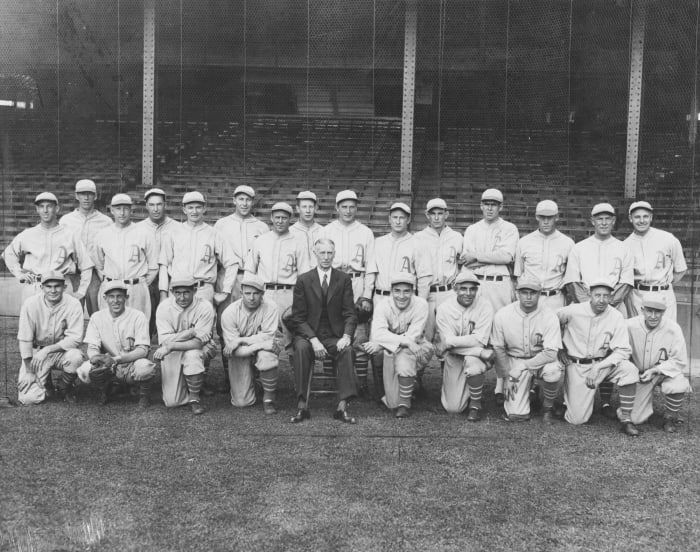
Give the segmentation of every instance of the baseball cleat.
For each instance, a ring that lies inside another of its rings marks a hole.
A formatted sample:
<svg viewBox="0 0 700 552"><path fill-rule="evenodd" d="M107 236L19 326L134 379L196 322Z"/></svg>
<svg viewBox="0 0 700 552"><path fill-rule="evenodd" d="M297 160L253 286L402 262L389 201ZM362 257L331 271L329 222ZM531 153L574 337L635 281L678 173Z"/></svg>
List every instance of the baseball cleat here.
<svg viewBox="0 0 700 552"><path fill-rule="evenodd" d="M268 400L263 402L263 406L264 412L267 415L271 415L276 414L277 410L276 409L273 401L272 400Z"/></svg>
<svg viewBox="0 0 700 552"><path fill-rule="evenodd" d="M601 414L605 417L612 420L617 420L618 418L616 409L615 409L609 404L604 404L601 409Z"/></svg>
<svg viewBox="0 0 700 552"><path fill-rule="evenodd" d="M410 415L410 411L407 407L402 405L397 408L395 415L396 418L401 418L399 419L408 418Z"/></svg>
<svg viewBox="0 0 700 552"><path fill-rule="evenodd" d="M200 415L204 413L205 411L204 407L203 407L199 401L193 401L189 403L190 405L191 410L194 415Z"/></svg>
<svg viewBox="0 0 700 552"><path fill-rule="evenodd" d="M144 409L148 408L150 405L150 400L148 396L146 395L141 395L139 398L138 404L139 408Z"/></svg>
<svg viewBox="0 0 700 552"><path fill-rule="evenodd" d="M636 427L631 421L621 422L621 431L627 435L635 437L639 436L640 432Z"/></svg>
<svg viewBox="0 0 700 552"><path fill-rule="evenodd" d="M553 418L553 414L551 409L547 410L545 410L543 414L542 419L543 424L549 425L553 424L554 419Z"/></svg>
<svg viewBox="0 0 700 552"><path fill-rule="evenodd" d="M674 418L666 418L663 425L663 430L667 433L675 433L679 431L683 422L681 420Z"/></svg>
<svg viewBox="0 0 700 552"><path fill-rule="evenodd" d="M477 422L481 420L481 414L480 409L474 408L469 408L469 409L467 417L467 421L472 422Z"/></svg>

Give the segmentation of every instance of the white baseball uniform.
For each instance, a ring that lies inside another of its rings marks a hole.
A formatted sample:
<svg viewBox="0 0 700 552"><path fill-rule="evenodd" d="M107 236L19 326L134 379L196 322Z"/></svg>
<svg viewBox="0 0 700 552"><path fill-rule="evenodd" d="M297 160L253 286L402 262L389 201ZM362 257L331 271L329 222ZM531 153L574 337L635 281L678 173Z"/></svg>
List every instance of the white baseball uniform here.
<svg viewBox="0 0 700 552"><path fill-rule="evenodd" d="M257 310L250 312L245 307L240 299L228 306L222 316L221 324L225 343L229 345L235 340L245 337L248 344L268 342L271 350L274 339L278 339L278 328L280 319L279 310L273 302L264 299ZM228 370L231 386L231 405L239 407L251 406L255 403L254 377L253 366L257 367L262 373L278 367L279 361L278 355L270 350L260 350L253 352L248 345L241 345L235 349L233 356L229 358Z"/></svg>
<svg viewBox="0 0 700 552"><path fill-rule="evenodd" d="M370 341L379 345L384 348L383 378L385 393L385 403L390 408L396 408L401 405L410 406L403 403L405 395L400 388L400 378L414 378L417 373L417 364L427 363L434 351L433 345L427 341L423 336L428 317L428 305L426 300L420 297L414 296L406 309L401 310L396 307L392 297L384 297L375 308L371 326ZM417 356L407 348L400 345L401 341L407 337L421 346ZM408 393L409 402L412 386Z"/></svg>
<svg viewBox="0 0 700 552"><path fill-rule="evenodd" d="M106 307L104 296L104 288L107 282L113 280L122 280L129 286L128 293L127 306L137 309L144 313L146 317L150 318L151 308L150 295L148 287L151 281L156 277L157 269L157 258L155 254L154 244L144 226L132 223L121 229L116 224L100 230L95 240L94 260L96 269L105 277L99 291L99 302L101 310Z"/></svg>
<svg viewBox="0 0 700 552"><path fill-rule="evenodd" d="M367 267L368 259L374 256L375 239L373 232L365 225L355 220L347 226L336 219L323 228L323 236L333 241L335 245L335 255L332 267L352 275L353 294L355 302L362 297L372 301L374 284L374 276L367 274Z"/></svg>
<svg viewBox="0 0 700 552"><path fill-rule="evenodd" d="M57 305L48 306L43 293L30 296L22 305L19 318L18 337L20 356L22 360L18 378L18 401L23 404L37 404L43 401L46 395L45 385L52 368L60 368L69 373L74 373L83 360L83 356L79 349L83 334L83 310L79 300L66 294ZM53 344L61 345L61 351L49 354L36 373L31 368L25 360L33 357L38 350Z"/></svg>
<svg viewBox="0 0 700 552"><path fill-rule="evenodd" d="M593 367L601 366L596 384L606 380L616 383L618 387L634 384L639 381L638 371L628 359L631 353L628 334L623 315L617 310L608 306L602 314L594 314L589 302L572 304L555 311L563 328L562 342L571 361L566 367L564 395L567 408L565 420L573 424L582 424L587 422L592 414L595 395L595 389L591 389L586 386L585 379Z"/></svg>
<svg viewBox="0 0 700 552"><path fill-rule="evenodd" d="M491 343L496 354L496 369L500 377L514 376L520 378L516 393L505 400L504 409L510 419L529 419L530 411L529 392L533 376L542 379L546 388L544 407L551 410L561 376L562 368L557 359L557 353L562 347L560 324L556 314L548 308L539 306L536 310L530 313L525 313L520 306L520 301L515 302L502 308L495 314L491 339Z"/></svg>
<svg viewBox="0 0 700 552"><path fill-rule="evenodd" d="M314 245L316 241L321 235L323 231L323 226L315 222L309 227L305 225L299 220L289 227L291 233L296 234L296 236L306 244L307 254L310 264L310 268L315 268L317 263L314 253Z"/></svg>
<svg viewBox="0 0 700 552"><path fill-rule="evenodd" d="M470 306L466 308L458 303L456 295L452 291L452 296L438 306L436 316L436 324L441 340L449 347L444 355L443 382L441 392L441 403L448 413L462 413L467 407L471 398L472 406L476 408L480 405L483 382L479 382L470 389L468 380L485 372L487 365L478 357L490 338L494 314L492 306L487 299L477 296Z"/></svg>
<svg viewBox="0 0 700 552"><path fill-rule="evenodd" d="M185 379L187 375L205 374L205 365L216 353L216 345L212 335L215 319L215 312L211 303L196 296L191 305L184 310L176 302L173 295L157 306L156 317L159 344L178 341L178 334L189 331L195 332L193 338L200 342L200 347L184 351L172 351L161 360L162 386L162 397L166 407L181 406L189 403L189 394Z"/></svg>
<svg viewBox="0 0 700 552"><path fill-rule="evenodd" d="M637 424L646 422L653 413L652 401L654 387L660 385L663 396L688 393L691 389L685 374L688 368L687 348L682 329L673 319L667 319L665 313L656 329L650 330L645 323L644 316L641 314L626 321L632 351L630 360L641 374L652 368L658 369L660 374L647 383L637 382L634 405L631 416L633 423Z"/></svg>
<svg viewBox="0 0 700 552"><path fill-rule="evenodd" d="M491 223L482 220L468 226L464 233L464 240L462 246L462 252L472 252L477 258L477 264L468 266L480 280L479 293L489 300L495 312L516 300L508 267L515 258L515 251L520 237L517 227L512 223L499 218ZM478 257L481 252L492 258L490 263L481 262ZM500 262L493 263L494 258Z"/></svg>
<svg viewBox="0 0 700 552"><path fill-rule="evenodd" d="M539 305L554 310L565 306L565 299L562 289L564 285L563 281L570 252L574 245L574 241L557 230L548 235L536 230L521 238L518 242L515 253L514 274L519 279L538 282L541 286Z"/></svg>
<svg viewBox="0 0 700 552"><path fill-rule="evenodd" d="M429 291L429 283L432 277L433 268L430 264L431 260L419 248L419 244L410 232L397 238L391 232L376 239L372 256L368 258L367 273L374 276L375 292L375 310L383 297L390 295L392 274L402 272L412 274L417 277L417 287L419 296L427 299Z"/></svg>
<svg viewBox="0 0 700 552"><path fill-rule="evenodd" d="M673 281L674 273L687 271L687 266L681 244L673 234L656 228L650 228L644 237L633 233L622 242L630 249L633 259L634 281L634 288L629 296L630 316L636 315L641 307L644 296L650 292L663 293L667 306L664 317L676 321L677 315L676 297L673 288Z"/></svg>

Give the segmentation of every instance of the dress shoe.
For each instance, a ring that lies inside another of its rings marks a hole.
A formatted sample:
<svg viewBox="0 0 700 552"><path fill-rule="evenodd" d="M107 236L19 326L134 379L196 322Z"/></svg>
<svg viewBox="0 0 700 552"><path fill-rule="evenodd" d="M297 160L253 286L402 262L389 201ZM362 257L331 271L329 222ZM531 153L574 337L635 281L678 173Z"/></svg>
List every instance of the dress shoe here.
<svg viewBox="0 0 700 552"><path fill-rule="evenodd" d="M395 415L396 418L408 418L410 415L410 411L407 407L402 405L397 408Z"/></svg>
<svg viewBox="0 0 700 552"><path fill-rule="evenodd" d="M333 417L335 420L339 420L345 423L351 424L355 424L357 423L356 419L348 414L346 410L335 410Z"/></svg>
<svg viewBox="0 0 700 552"><path fill-rule="evenodd" d="M635 437L639 436L640 432L631 421L621 422L621 431L627 435Z"/></svg>
<svg viewBox="0 0 700 552"><path fill-rule="evenodd" d="M616 409L615 409L609 404L604 404L601 409L601 414L605 417L612 420L617 420L618 418Z"/></svg>
<svg viewBox="0 0 700 552"><path fill-rule="evenodd" d="M300 423L311 418L310 411L305 408L300 408L295 415L290 418L290 423Z"/></svg>
<svg viewBox="0 0 700 552"><path fill-rule="evenodd" d="M273 401L272 400L268 400L263 402L263 406L264 412L267 415L272 415L276 414L277 410L276 409Z"/></svg>
<svg viewBox="0 0 700 552"><path fill-rule="evenodd" d="M469 408L469 409L467 417L467 421L472 422L477 422L481 420L481 414L480 409L474 408Z"/></svg>
<svg viewBox="0 0 700 552"><path fill-rule="evenodd" d="M200 415L204 413L205 412L205 408L203 407L199 401L193 401L189 403L190 407L191 410L194 415Z"/></svg>

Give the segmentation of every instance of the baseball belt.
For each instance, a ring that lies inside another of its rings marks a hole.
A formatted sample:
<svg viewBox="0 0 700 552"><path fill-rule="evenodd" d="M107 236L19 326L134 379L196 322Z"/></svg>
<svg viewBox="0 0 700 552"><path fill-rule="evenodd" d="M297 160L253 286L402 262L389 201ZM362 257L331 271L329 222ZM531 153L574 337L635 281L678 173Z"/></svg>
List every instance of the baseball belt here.
<svg viewBox="0 0 700 552"><path fill-rule="evenodd" d="M542 290L541 292L540 290L540 295L545 296L552 296L557 294L561 291L559 290Z"/></svg>
<svg viewBox="0 0 700 552"><path fill-rule="evenodd" d="M374 293L377 295L387 296L391 295L391 291L376 289L375 289Z"/></svg>
<svg viewBox="0 0 700 552"><path fill-rule="evenodd" d="M582 365L589 365L598 362L602 360L607 357L587 358L581 358L569 357L574 363Z"/></svg>
<svg viewBox="0 0 700 552"><path fill-rule="evenodd" d="M447 291L452 289L452 285L450 284L446 284L448 285L436 285L430 286L429 291L432 292L442 292Z"/></svg>
<svg viewBox="0 0 700 552"><path fill-rule="evenodd" d="M117 280L129 285L137 284L144 279L142 278L127 279L113 278L105 276L104 280L108 281L112 281Z"/></svg>
<svg viewBox="0 0 700 552"><path fill-rule="evenodd" d="M210 282L208 282L201 280L197 280L194 285L196 288L200 288L206 285L214 285Z"/></svg>
<svg viewBox="0 0 700 552"><path fill-rule="evenodd" d="M355 278L362 277L364 274L364 272L348 272L345 274L348 274L351 278Z"/></svg>
<svg viewBox="0 0 700 552"><path fill-rule="evenodd" d="M481 275L477 274L476 276L478 280L493 281L501 281L507 278L506 276L502 275Z"/></svg>
<svg viewBox="0 0 700 552"><path fill-rule="evenodd" d="M295 285L287 284L269 283L265 283L265 289L268 290L278 290L293 289Z"/></svg>
<svg viewBox="0 0 700 552"><path fill-rule="evenodd" d="M668 285L647 285L635 282L634 287L639 290L644 291L654 291L652 292L661 291L669 290L670 286Z"/></svg>

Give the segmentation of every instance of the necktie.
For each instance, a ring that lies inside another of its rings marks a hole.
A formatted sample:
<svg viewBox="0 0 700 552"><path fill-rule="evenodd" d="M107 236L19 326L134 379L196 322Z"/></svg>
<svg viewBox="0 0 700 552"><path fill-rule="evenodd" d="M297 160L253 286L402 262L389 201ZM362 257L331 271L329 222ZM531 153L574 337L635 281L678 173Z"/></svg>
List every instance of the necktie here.
<svg viewBox="0 0 700 552"><path fill-rule="evenodd" d="M324 297L327 293L328 289L328 279L327 274L324 274L322 285L322 290Z"/></svg>

